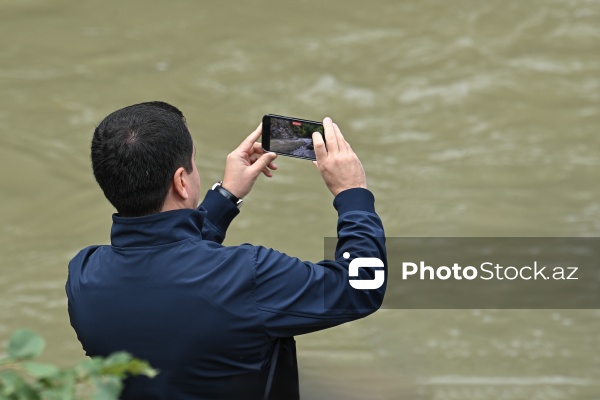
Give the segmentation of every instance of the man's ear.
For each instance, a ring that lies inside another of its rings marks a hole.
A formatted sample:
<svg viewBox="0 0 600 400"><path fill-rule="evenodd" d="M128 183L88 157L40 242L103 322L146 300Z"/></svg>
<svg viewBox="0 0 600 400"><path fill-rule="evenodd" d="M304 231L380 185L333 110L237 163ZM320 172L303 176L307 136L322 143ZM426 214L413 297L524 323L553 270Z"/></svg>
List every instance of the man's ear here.
<svg viewBox="0 0 600 400"><path fill-rule="evenodd" d="M175 172L173 179L173 186L175 193L179 195L182 199L187 200L189 196L187 191L187 187L188 183L186 179L186 175L184 174L185 170L183 167L179 167Z"/></svg>

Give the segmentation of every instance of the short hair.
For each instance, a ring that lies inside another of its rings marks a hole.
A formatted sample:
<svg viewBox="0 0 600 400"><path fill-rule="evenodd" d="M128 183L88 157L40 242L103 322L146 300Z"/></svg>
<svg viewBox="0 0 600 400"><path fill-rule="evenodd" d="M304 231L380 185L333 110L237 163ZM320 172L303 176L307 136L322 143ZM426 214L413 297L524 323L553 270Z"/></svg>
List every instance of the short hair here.
<svg viewBox="0 0 600 400"><path fill-rule="evenodd" d="M94 176L104 194L120 215L130 217L147 215L160 212L166 199L175 171L182 166L188 173L192 173L193 142L182 112L174 106L163 102L154 101L132 105L118 110L105 117L95 129L91 145L91 159Z"/></svg>

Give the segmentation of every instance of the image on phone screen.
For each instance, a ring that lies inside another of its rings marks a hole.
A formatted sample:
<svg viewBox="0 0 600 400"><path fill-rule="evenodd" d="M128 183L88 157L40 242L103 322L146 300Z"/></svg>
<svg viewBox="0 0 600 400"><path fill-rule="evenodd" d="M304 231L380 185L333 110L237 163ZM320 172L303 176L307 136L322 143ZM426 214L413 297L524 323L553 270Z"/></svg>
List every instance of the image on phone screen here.
<svg viewBox="0 0 600 400"><path fill-rule="evenodd" d="M313 132L318 132L324 135L323 125L319 122L279 116L271 115L266 115L263 119L263 129L268 132L263 132L263 146L265 150L274 152L279 154L314 160L316 159L312 138Z"/></svg>

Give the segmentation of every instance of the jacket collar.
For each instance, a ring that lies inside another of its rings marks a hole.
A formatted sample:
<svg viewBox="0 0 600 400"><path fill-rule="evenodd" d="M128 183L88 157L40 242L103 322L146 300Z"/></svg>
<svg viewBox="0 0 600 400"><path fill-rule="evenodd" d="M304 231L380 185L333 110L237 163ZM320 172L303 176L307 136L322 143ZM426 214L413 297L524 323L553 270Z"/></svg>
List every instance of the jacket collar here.
<svg viewBox="0 0 600 400"><path fill-rule="evenodd" d="M201 239L201 232L206 212L203 208L197 209L184 209L168 211L139 217L123 217L116 214L112 215L113 222L111 233L111 242L112 246L121 247L133 247L156 246L175 242L191 238Z"/></svg>

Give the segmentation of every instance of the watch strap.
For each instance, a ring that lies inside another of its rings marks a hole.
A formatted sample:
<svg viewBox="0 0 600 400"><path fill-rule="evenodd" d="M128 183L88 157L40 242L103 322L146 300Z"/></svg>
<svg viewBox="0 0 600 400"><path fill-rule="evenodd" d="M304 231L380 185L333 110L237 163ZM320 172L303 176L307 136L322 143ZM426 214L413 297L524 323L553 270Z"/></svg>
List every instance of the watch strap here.
<svg viewBox="0 0 600 400"><path fill-rule="evenodd" d="M243 202L243 200L234 195L229 191L222 186L222 181L220 181L214 184L212 188L212 189L216 191L226 198L230 200L236 207L240 208Z"/></svg>

